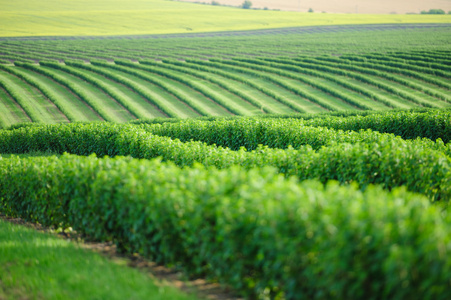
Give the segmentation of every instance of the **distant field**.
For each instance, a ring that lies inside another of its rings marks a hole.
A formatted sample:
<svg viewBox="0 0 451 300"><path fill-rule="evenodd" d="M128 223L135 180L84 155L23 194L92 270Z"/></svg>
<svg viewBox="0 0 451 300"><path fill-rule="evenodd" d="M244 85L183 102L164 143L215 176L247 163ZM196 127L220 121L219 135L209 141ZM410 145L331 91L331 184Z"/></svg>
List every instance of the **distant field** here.
<svg viewBox="0 0 451 300"><path fill-rule="evenodd" d="M332 111L408 109L417 107L442 108L451 107L451 79L450 55L451 25L361 25L347 26L306 27L258 31L151 36L141 39L131 37L100 39L96 38L24 39L5 39L1 41L0 70L0 125L5 126L29 121L49 123L81 121L103 121L126 122L131 120L174 117L185 118L208 116L311 113Z"/></svg>
<svg viewBox="0 0 451 300"><path fill-rule="evenodd" d="M399 14L412 13L419 13L423 10L427 11L432 8L437 9L442 9L446 12L451 10L451 1L447 0L430 0L426 1L422 0L380 0L376 1L372 0L342 0L338 1L334 0L252 0L252 8L261 8L278 9L288 11L295 11L306 12L311 8L316 12L341 13L385 14L390 14L395 13ZM244 0L218 0L219 4L227 5L240 6ZM211 3L211 1L205 0L180 0L186 2L200 2Z"/></svg>
<svg viewBox="0 0 451 300"><path fill-rule="evenodd" d="M59 1L55 0L45 1L20 0L16 1L0 0L0 36L83 36L156 34L221 31L320 25L360 24L403 23L451 23L451 16L411 15L355 15L333 14L313 14L293 12L259 11L179 2L158 0L99 0Z"/></svg>

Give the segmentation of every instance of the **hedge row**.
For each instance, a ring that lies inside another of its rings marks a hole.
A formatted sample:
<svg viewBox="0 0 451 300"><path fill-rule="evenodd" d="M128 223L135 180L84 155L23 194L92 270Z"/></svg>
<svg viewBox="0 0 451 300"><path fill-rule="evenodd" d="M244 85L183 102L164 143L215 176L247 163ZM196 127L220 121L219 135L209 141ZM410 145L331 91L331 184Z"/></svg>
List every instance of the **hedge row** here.
<svg viewBox="0 0 451 300"><path fill-rule="evenodd" d="M447 109L435 110L437 109L414 109L412 110L369 111L332 112L317 114L287 114L263 115L250 117L255 120L278 119L292 119L303 120L302 124L306 126L325 127L332 129L350 130L357 131L364 129L369 129L383 133L392 133L405 139L426 138L435 141L440 138L445 144L451 142L451 110ZM130 121L131 124L158 124L184 122L187 119L163 118L158 118L154 119L142 119ZM193 118L197 121L238 120L238 117L202 117L200 118Z"/></svg>
<svg viewBox="0 0 451 300"><path fill-rule="evenodd" d="M447 110L432 110L424 113L408 112L403 111L399 112L387 112L383 114L376 114L364 116L352 116L344 118L334 117L328 117L319 119L312 119L303 123L307 126L319 126L336 129L347 130L354 130L369 129L385 133L392 133L405 139L426 138L434 141L440 139L445 143L451 142L451 111Z"/></svg>
<svg viewBox="0 0 451 300"><path fill-rule="evenodd" d="M192 166L196 161L206 166L222 168L238 165L248 168L268 166L276 167L279 172L289 176L293 175L303 180L315 178L325 182L332 179L345 183L355 182L363 188L372 183L378 183L389 189L399 186L405 186L412 191L422 193L434 200L448 200L451 196L451 159L442 152L425 147L423 144L406 142L387 135L380 135L378 140L352 144L346 143L339 144L333 143L316 151L310 146L303 146L296 150L291 147L285 150L260 147L250 152L241 149L237 151L193 141L185 143L165 137L155 136L136 126L101 123L81 124L40 125L0 131L0 153L22 153L32 151L50 151L60 153L66 152L82 155L96 154L100 156L130 155L136 158L149 158L161 157L166 161L172 161L180 166Z"/></svg>
<svg viewBox="0 0 451 300"><path fill-rule="evenodd" d="M224 170L203 167L181 168L157 160L146 161L123 158L80 157L65 155L60 158L53 157L20 159L15 157L0 160L0 208L3 212L47 225L65 228L71 226L76 230L99 240L113 240L123 252L139 253L157 262L178 266L193 276L206 276L227 284L252 300L260 296L290 299L449 299L451 295L451 258L450 217L421 196L407 193L403 190L386 191L372 186L362 193L351 186L342 186L332 183L324 187L318 182L298 182L292 178L287 180L269 168L246 170L237 166Z"/></svg>
<svg viewBox="0 0 451 300"><path fill-rule="evenodd" d="M185 141L194 140L229 148L233 150L237 150L244 146L247 150L255 150L261 145L276 148L285 149L291 146L296 149L308 144L316 150L334 143L340 143L377 142L383 134L372 130L346 131L308 126L310 122L315 126L325 126L330 119L320 119L307 121L292 119L270 119L248 118L240 118L238 119L218 119L214 121L187 120L178 122L149 125L141 125L145 130L153 134L161 136L167 136ZM413 143L451 155L451 148L439 140L435 142L428 139L418 139L411 141L405 141L391 134L385 134L385 138L397 140L401 143ZM356 124L351 122L344 124L333 118L328 127ZM404 124L402 123L397 125L401 129Z"/></svg>

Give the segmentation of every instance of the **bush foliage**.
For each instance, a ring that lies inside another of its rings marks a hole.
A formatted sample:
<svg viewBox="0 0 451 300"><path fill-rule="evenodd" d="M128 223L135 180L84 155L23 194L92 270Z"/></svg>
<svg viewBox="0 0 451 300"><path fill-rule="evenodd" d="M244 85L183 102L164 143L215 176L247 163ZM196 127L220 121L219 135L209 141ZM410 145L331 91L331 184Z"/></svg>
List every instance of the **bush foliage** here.
<svg viewBox="0 0 451 300"><path fill-rule="evenodd" d="M64 155L60 158L50 157L20 159L15 157L0 160L0 206L2 211L30 220L58 227L71 227L97 239L114 241L122 251L142 254L158 262L178 266L194 276L207 276L228 284L250 298L266 295L272 297L320 299L449 299L450 295L451 260L450 219L438 206L429 204L425 198L398 189L388 192L376 187L369 187L364 193L353 187L330 183L325 187L317 181L299 182L293 178L286 179L271 168L251 169L235 166L222 170L195 165L189 168L180 168L170 163L118 157L99 159L94 156L86 157Z"/></svg>

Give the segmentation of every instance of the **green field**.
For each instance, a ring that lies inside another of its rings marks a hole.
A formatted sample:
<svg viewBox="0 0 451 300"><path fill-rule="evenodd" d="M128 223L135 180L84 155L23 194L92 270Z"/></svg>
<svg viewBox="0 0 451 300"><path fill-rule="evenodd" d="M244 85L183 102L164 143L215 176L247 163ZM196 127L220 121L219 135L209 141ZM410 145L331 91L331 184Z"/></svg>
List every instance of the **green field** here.
<svg viewBox="0 0 451 300"><path fill-rule="evenodd" d="M0 99L0 125L7 126L28 121L50 123L82 121L100 121L125 122L136 119L147 119L167 117L182 118L209 116L239 116L267 114L317 113L331 111L408 109L417 107L434 108L447 108L451 106L451 69L449 63L451 27L444 25L374 25L364 26L313 27L205 35L148 36L142 39L115 38L109 39L5 40L0 42L2 50L0 57L4 64L0 66Z"/></svg>
<svg viewBox="0 0 451 300"><path fill-rule="evenodd" d="M189 278L219 283L246 299L451 299L451 223L449 205L451 196L451 34L450 16L310 14L230 8L171 1L0 1L0 213L61 231L70 228L90 240L113 243L121 253L141 256L157 264L167 266ZM122 299L173 299L178 292L157 286L143 274L82 251L66 241L1 222L0 227L0 299L103 299L115 297Z"/></svg>
<svg viewBox="0 0 451 300"><path fill-rule="evenodd" d="M54 0L48 1L22 0L14 1L0 0L0 26L1 30L0 36L88 36L157 34L238 30L250 30L254 29L320 25L364 24L411 23L451 23L451 16L411 15L365 15L343 14L312 14L292 12L264 11L259 11L213 6L198 5L189 3L159 0L95 0L60 1Z"/></svg>

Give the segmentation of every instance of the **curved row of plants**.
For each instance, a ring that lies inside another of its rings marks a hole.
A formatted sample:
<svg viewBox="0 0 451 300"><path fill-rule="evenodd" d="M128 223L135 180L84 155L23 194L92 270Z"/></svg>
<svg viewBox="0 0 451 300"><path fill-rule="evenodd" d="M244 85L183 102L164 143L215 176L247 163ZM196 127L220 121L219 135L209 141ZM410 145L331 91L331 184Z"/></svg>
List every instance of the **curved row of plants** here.
<svg viewBox="0 0 451 300"><path fill-rule="evenodd" d="M340 186L330 182L325 188L318 182L299 182L293 179L285 179L270 168L248 170L237 166L221 170L199 166L181 168L155 160L149 161L118 157L114 159L66 155L59 157L0 159L0 208L2 212L46 225L65 228L70 227L99 241L114 241L121 252L139 253L157 262L174 265L193 276L207 276L230 286L248 298L265 297L291 299L302 297L313 299L335 298L352 299L386 298L419 299L446 299L450 297L450 225L449 214L443 213L438 206L429 204L424 197L396 189L390 192L372 186L362 193L351 186Z"/></svg>
<svg viewBox="0 0 451 300"><path fill-rule="evenodd" d="M26 63L14 63L17 65L26 69L32 70L45 76L50 78L56 82L66 87L86 103L93 108L96 112L103 120L110 121L115 121L113 117L108 113L106 109L88 95L85 90L80 88L72 82L67 80L63 77L50 71L43 69L38 66Z"/></svg>
<svg viewBox="0 0 451 300"><path fill-rule="evenodd" d="M426 109L426 110L371 112L364 114L351 112L336 116L335 113L314 114L268 115L242 118L230 117L217 117L199 118L187 120L179 119L148 119L130 121L134 124L149 124L145 128L156 134L168 136L187 141L191 139L198 140L231 148L236 150L242 146L249 150L255 149L260 144L278 148L285 148L290 145L296 148L303 144L308 144L317 149L329 142L352 142L368 140L370 134L374 136L374 140L378 139L379 133L391 133L404 139L424 139L414 141L436 149L441 143L448 144L451 140L451 110L436 110ZM301 129L309 126L320 127L321 132L333 133L327 138L323 135L311 135L311 139L307 142L300 137L306 134ZM266 130L274 126L280 126L278 134L269 134ZM344 132L328 131L324 128L347 131L351 130L357 132ZM359 131L369 129L376 132L369 131L357 133ZM228 141L233 135L234 141ZM155 127L151 124L162 124ZM448 152L444 147L441 151ZM432 142L441 139L437 143Z"/></svg>
<svg viewBox="0 0 451 300"><path fill-rule="evenodd" d="M179 140L153 135L135 125L119 125L104 123L93 123L91 124L72 124L28 126L12 130L4 130L0 132L0 153L22 153L32 151L49 151L59 153L67 152L82 155L97 154L101 156L130 155L136 158L150 158L160 157L168 161L172 161L180 166L190 166L197 162L209 166L224 168L234 165L240 165L246 168L272 166L287 176L293 175L303 180L315 178L325 182L332 179L345 183L354 182L363 188L372 183L382 184L386 188L405 186L412 191L422 193L435 200L448 200L451 196L451 158L441 151L445 145L437 143L437 150L426 147L424 143L404 141L389 135L380 135L377 141L371 140L352 144L346 143L333 143L314 151L310 145L303 146L298 149L274 149L260 146L252 152L242 149L235 151L225 148L208 145L202 142L193 141L184 143ZM316 134L317 128L311 127L310 130Z"/></svg>

